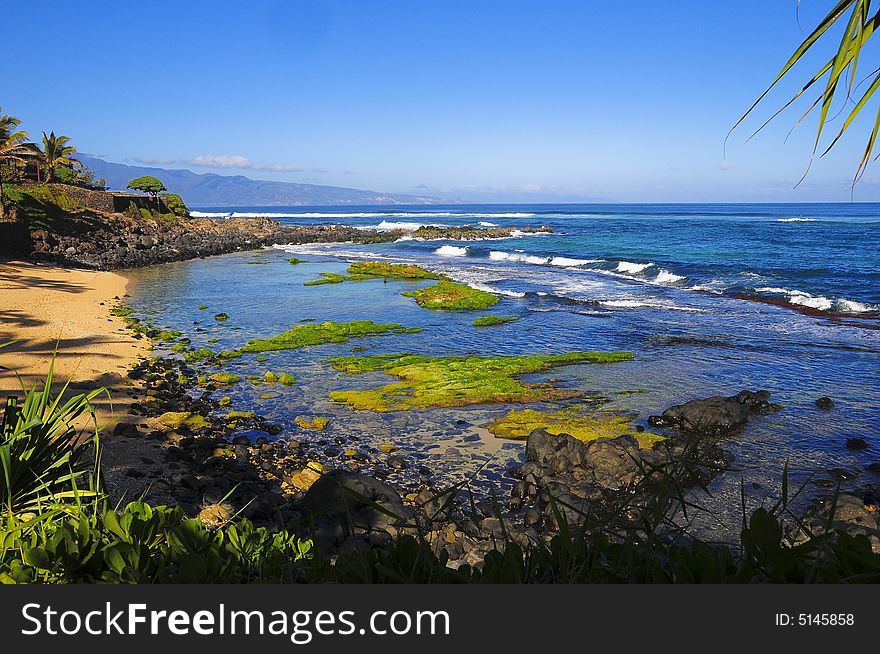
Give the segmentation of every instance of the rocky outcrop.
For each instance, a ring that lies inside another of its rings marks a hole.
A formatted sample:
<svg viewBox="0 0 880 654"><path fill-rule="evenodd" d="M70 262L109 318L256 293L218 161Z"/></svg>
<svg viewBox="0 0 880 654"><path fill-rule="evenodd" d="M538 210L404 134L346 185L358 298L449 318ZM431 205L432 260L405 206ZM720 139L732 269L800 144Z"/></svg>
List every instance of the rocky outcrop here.
<svg viewBox="0 0 880 654"><path fill-rule="evenodd" d="M173 220L134 218L121 214L92 215L79 213L62 222L56 221L50 229L31 230L29 242L21 245L20 255L70 265L102 270L130 268L215 255L244 250L252 250L278 243L334 242L351 241L368 242L393 240L394 236L341 226L326 225L310 226L287 226L268 219L245 219L223 220L201 219L177 219Z"/></svg>
<svg viewBox="0 0 880 654"><path fill-rule="evenodd" d="M708 436L722 436L741 428L746 424L751 414L765 414L778 410L781 406L769 402L770 392L763 390L755 392L744 390L737 395L729 397L719 396L694 400L669 408L660 416L651 416L648 421L653 427L671 427Z"/></svg>
<svg viewBox="0 0 880 654"><path fill-rule="evenodd" d="M792 544L800 544L809 541L811 537L832 536L842 532L854 537L862 536L868 539L874 552L880 554L880 487L868 486L852 493L842 493L836 496L822 497L815 501L795 527L790 537Z"/></svg>
<svg viewBox="0 0 880 654"><path fill-rule="evenodd" d="M322 476L310 487L303 500L302 509L304 514L314 525L314 539L321 547L342 552L357 551L359 545L365 547L389 544L400 528L413 524L413 512L404 506L402 498L394 489L379 480L359 473L342 470L335 470Z"/></svg>
<svg viewBox="0 0 880 654"><path fill-rule="evenodd" d="M543 523L552 530L558 526L556 513L560 512L572 524L583 524L587 519L614 512L623 497L630 506L622 517L633 524L638 522L640 508L662 499L656 492L662 483L670 480L680 488L705 483L729 464L731 458L711 442L697 439L687 441L672 439L658 442L651 448L640 448L635 438L629 435L582 442L566 434L554 435L543 429L536 429L529 435L526 448L526 463L512 471L519 480L512 489L511 509L526 511L525 521L528 526Z"/></svg>

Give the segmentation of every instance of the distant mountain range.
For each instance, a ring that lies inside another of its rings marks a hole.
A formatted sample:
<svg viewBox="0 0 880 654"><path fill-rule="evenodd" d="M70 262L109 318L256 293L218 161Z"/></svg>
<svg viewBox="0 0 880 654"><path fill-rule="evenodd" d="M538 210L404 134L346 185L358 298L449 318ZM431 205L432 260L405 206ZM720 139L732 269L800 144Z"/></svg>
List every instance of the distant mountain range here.
<svg viewBox="0 0 880 654"><path fill-rule="evenodd" d="M160 179L171 192L179 194L189 206L284 206L307 205L351 205L448 204L451 200L440 198L386 193L342 187L251 179L240 175L198 174L186 169L168 169L120 164L81 154L77 157L88 168L94 172L96 177L105 179L110 189L123 191L131 179L149 174Z"/></svg>

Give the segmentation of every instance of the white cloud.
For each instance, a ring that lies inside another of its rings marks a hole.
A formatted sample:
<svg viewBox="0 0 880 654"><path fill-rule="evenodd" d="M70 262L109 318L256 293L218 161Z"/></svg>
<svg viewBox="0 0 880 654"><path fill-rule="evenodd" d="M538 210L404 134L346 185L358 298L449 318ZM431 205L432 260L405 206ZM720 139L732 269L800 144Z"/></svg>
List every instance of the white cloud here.
<svg viewBox="0 0 880 654"><path fill-rule="evenodd" d="M240 155L198 155L186 163L195 166L209 168L232 168L263 171L282 172L299 172L304 171L302 167L290 164L272 163L267 164L253 162L247 157Z"/></svg>
<svg viewBox="0 0 880 654"><path fill-rule="evenodd" d="M166 165L170 164L175 163L174 159L166 157L136 157L132 160L139 163L149 165Z"/></svg>

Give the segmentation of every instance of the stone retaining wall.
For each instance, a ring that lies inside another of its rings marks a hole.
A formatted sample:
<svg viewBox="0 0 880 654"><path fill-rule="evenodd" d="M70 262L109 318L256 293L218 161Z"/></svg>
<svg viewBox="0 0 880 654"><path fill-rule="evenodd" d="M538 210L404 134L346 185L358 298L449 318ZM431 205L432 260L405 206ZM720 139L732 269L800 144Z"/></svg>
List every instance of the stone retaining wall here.
<svg viewBox="0 0 880 654"><path fill-rule="evenodd" d="M64 194L85 208L108 213L122 213L133 205L139 208L155 210L157 208L155 200L150 196L101 191L63 184L49 184L52 188ZM171 213L160 197L157 209L162 213Z"/></svg>

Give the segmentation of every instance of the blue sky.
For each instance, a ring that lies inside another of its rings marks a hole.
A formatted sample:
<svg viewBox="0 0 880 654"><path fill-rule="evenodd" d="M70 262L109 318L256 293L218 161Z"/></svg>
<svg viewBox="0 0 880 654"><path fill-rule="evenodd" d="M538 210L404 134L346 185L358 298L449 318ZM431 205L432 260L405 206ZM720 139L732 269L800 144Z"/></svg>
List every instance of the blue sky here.
<svg viewBox="0 0 880 654"><path fill-rule="evenodd" d="M777 92L747 126L730 137L725 160L722 145L728 129L764 88L794 48L830 6L827 0L802 0L798 22L796 0L578 2L364 1L128 2L13 2L1 10L17 30L3 30L6 60L0 105L34 135L51 129L71 136L80 150L113 161L273 179L492 201L848 201L848 186L867 136L864 118L833 152L814 164L804 184L793 190L809 159L816 122L806 122L784 139L801 112L787 113L754 141L744 143L754 127L788 97ZM855 191L855 200L880 200L880 173L869 173ZM51 31L60 36L48 49L41 39Z"/></svg>

